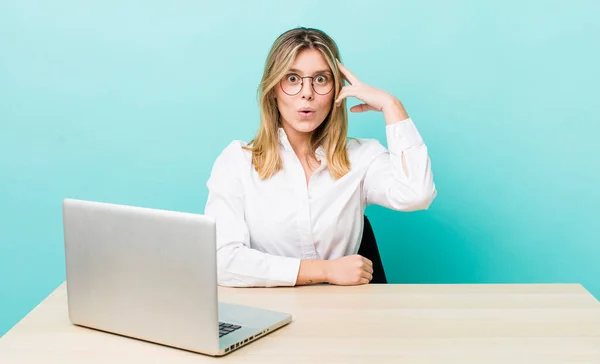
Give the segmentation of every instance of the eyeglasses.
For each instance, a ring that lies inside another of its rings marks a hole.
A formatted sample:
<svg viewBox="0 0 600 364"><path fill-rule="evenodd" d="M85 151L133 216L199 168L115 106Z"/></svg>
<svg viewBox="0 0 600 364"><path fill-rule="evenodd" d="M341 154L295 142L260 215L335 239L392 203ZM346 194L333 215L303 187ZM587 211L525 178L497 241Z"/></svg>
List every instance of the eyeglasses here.
<svg viewBox="0 0 600 364"><path fill-rule="evenodd" d="M294 73L290 73L285 76L281 81L281 86L283 91L287 94L291 96L297 95L302 89L303 85L303 79L307 78L311 79L311 84L313 89L317 94L321 95L325 95L329 93L333 89L334 85L333 77L326 75L317 75L312 77L308 76L302 77Z"/></svg>

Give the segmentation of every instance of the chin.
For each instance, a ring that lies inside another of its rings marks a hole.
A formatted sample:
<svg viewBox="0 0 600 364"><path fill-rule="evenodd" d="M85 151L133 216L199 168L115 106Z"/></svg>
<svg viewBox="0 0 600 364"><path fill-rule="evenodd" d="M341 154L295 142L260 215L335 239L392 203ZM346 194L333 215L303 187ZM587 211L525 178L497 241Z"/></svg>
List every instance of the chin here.
<svg viewBox="0 0 600 364"><path fill-rule="evenodd" d="M317 129L321 124L323 122L305 121L297 121L292 124L293 129L294 129L299 132L308 133L310 133Z"/></svg>

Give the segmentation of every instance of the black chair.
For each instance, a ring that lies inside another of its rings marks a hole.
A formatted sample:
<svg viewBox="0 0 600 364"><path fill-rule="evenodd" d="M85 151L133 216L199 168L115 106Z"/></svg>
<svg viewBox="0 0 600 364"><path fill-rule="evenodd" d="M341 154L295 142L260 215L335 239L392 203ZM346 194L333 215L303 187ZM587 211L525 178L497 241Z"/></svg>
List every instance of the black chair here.
<svg viewBox="0 0 600 364"><path fill-rule="evenodd" d="M387 283L387 280L375 237L371 224L366 215L364 217L364 228L361 243L358 252L358 254L372 261L373 265L373 278L370 283Z"/></svg>

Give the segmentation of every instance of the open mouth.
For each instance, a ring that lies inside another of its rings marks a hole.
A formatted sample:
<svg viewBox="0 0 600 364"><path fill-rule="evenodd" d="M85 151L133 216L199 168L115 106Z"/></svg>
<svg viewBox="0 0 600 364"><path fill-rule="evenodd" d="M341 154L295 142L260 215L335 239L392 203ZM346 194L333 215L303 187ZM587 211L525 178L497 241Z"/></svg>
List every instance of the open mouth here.
<svg viewBox="0 0 600 364"><path fill-rule="evenodd" d="M305 111L299 111L298 113L299 117L305 119L310 118L314 115L314 111L309 111L303 110Z"/></svg>
<svg viewBox="0 0 600 364"><path fill-rule="evenodd" d="M298 115L302 118L308 118L314 115L315 111L313 109L309 108L302 108L298 110Z"/></svg>

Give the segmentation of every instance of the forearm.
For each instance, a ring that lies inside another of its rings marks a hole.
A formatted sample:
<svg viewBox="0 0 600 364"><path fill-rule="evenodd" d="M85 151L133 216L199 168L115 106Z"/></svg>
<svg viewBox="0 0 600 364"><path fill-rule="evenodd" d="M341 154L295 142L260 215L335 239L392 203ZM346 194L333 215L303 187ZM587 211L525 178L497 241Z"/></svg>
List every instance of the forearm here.
<svg viewBox="0 0 600 364"><path fill-rule="evenodd" d="M296 285L307 285L319 283L328 283L327 275L327 271L328 261L324 260L301 260Z"/></svg>
<svg viewBox="0 0 600 364"><path fill-rule="evenodd" d="M427 209L437 194L427 147L411 118L408 118L386 126L386 135L388 151L382 146L378 148L380 155L373 160L364 179L363 190L367 205L375 204L399 211L413 211Z"/></svg>
<svg viewBox="0 0 600 364"><path fill-rule="evenodd" d="M294 286L298 272L300 263L300 259L272 255L244 246L240 243L227 245L217 250L218 276L219 285L234 287L261 287Z"/></svg>

